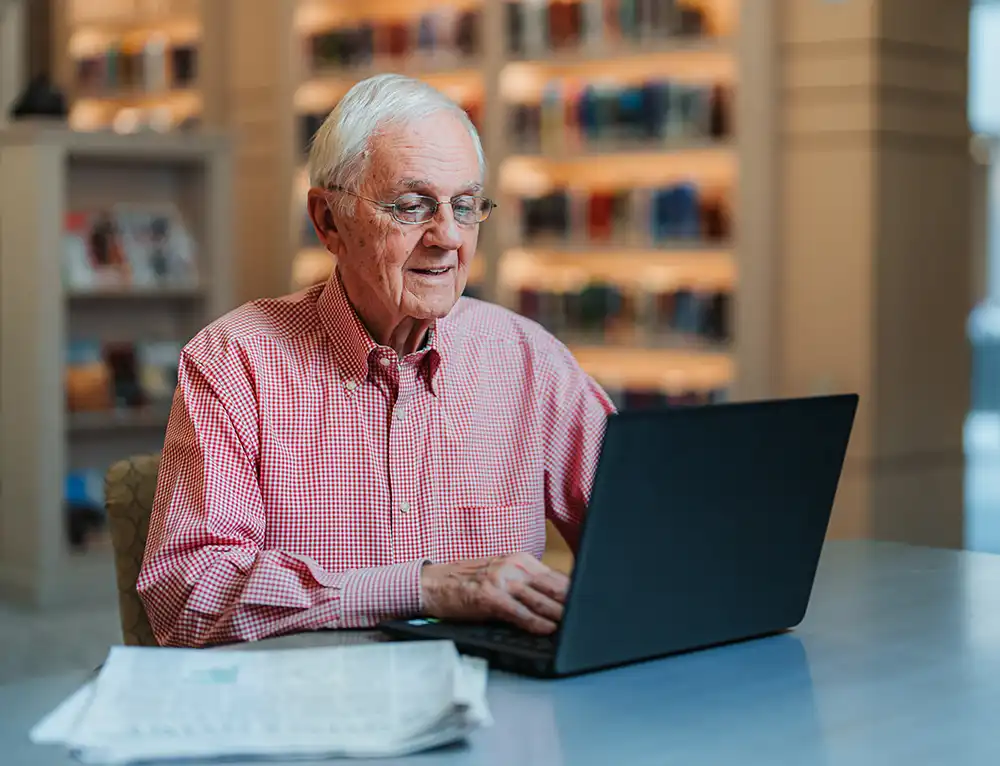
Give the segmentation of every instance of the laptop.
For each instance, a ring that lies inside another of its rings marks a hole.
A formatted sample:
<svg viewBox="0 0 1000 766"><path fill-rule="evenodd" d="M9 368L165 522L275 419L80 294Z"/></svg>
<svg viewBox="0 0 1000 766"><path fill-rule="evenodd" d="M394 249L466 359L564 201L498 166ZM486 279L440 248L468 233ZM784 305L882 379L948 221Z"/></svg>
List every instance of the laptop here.
<svg viewBox="0 0 1000 766"><path fill-rule="evenodd" d="M844 395L675 408L656 411L628 411L610 415L561 623L553 636L536 636L511 626L450 622L425 618L385 622L379 628L394 639L450 639L463 653L486 658L494 668L544 678L563 677L793 630L805 616L856 412L858 395Z"/></svg>

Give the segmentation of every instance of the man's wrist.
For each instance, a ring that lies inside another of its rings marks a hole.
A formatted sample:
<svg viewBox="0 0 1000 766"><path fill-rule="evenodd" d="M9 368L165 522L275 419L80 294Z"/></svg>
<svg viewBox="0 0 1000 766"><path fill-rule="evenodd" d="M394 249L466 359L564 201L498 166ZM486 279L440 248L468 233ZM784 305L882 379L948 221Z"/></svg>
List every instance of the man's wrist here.
<svg viewBox="0 0 1000 766"><path fill-rule="evenodd" d="M418 574L418 616L428 616L428 585L432 572L429 568L433 566L433 562L429 559L425 559L421 564Z"/></svg>

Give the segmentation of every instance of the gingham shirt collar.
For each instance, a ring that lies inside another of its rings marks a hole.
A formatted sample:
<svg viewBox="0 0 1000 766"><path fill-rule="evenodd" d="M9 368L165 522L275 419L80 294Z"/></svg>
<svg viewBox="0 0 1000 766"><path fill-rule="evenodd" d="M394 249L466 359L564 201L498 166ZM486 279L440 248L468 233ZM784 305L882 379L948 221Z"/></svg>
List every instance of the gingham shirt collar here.
<svg viewBox="0 0 1000 766"><path fill-rule="evenodd" d="M395 352L375 342L350 302L337 269L336 270L326 283L317 301L317 308L322 325L327 335L331 339L337 367L344 381L352 381L359 386L369 375L369 364L373 357ZM431 393L436 394L442 376L443 342L446 335L440 319L431 326L425 345L418 351L408 355L407 359L418 365Z"/></svg>

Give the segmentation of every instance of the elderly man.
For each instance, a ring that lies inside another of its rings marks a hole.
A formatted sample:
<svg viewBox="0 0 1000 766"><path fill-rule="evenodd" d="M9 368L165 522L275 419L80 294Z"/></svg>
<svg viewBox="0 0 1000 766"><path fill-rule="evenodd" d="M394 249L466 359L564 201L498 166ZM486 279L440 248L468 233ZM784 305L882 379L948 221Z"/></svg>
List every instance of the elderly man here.
<svg viewBox="0 0 1000 766"><path fill-rule="evenodd" d="M336 259L337 269L326 283L285 298L254 301L215 321L183 349L138 590L160 644L189 645L254 640L292 631L373 626L385 618L423 615L462 620L504 620L537 633L553 632L561 616L568 580L540 563L548 517L575 546L611 402L560 343L535 324L500 307L461 297L482 225L494 206L484 195L485 160L477 132L460 107L424 83L395 75L383 75L356 84L318 130L310 153L308 211L320 239Z"/></svg>

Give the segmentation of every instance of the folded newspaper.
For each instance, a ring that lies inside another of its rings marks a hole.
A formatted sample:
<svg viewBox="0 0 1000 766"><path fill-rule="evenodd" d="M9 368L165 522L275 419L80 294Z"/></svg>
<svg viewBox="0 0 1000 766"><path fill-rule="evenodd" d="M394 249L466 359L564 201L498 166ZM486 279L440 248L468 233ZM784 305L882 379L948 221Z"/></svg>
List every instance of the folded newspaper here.
<svg viewBox="0 0 1000 766"><path fill-rule="evenodd" d="M493 723L486 701L487 667L484 661L459 655L451 641L420 641L319 648L249 651L113 647L99 674L36 725L30 735L33 743L65 745L83 763L108 764L181 759L384 757L401 756L462 740L477 727Z"/></svg>

